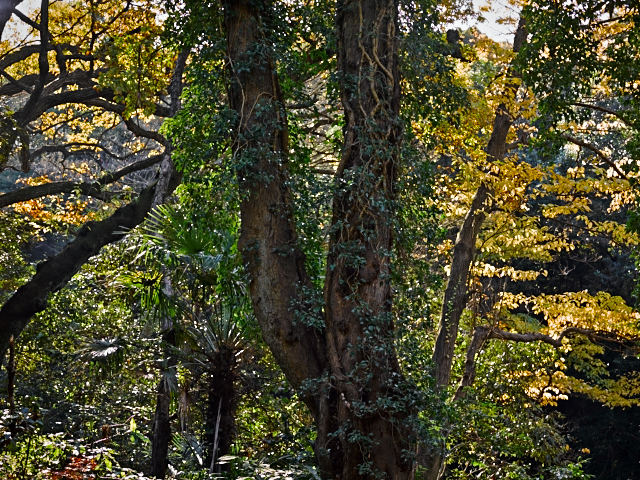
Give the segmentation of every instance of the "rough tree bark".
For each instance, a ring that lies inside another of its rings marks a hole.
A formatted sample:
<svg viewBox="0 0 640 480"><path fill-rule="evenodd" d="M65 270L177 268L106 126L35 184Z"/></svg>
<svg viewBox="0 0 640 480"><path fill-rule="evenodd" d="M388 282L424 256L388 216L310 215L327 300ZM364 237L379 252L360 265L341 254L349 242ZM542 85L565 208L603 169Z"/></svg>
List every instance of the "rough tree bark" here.
<svg viewBox="0 0 640 480"><path fill-rule="evenodd" d="M325 403L307 389L303 388L308 380L320 378L325 371L326 361L323 332L296 320L293 306L301 304L301 288L312 286L304 267L305 257L296 244L297 238L292 217L290 193L286 185L288 165L288 136L284 104L273 60L270 56L264 29L269 16L269 2L241 1L224 1L224 21L227 34L227 47L230 82L229 103L236 113L238 122L233 147L234 158L238 165L238 177L243 198L240 206L241 230L239 245L250 278L249 289L254 311L265 340L290 383L299 392L315 418L327 410ZM321 469L326 469L329 462L320 455Z"/></svg>
<svg viewBox="0 0 640 480"><path fill-rule="evenodd" d="M256 316L260 324L263 336L288 379L296 389L300 389L306 380L321 377L325 365L323 341L320 331L295 321L294 305L300 301L299 288L312 286L304 267L305 256L296 246L297 238L292 218L290 194L286 185L287 171L288 139L284 106L278 80L263 29L268 18L268 7L265 3L248 0L224 1L224 11L230 72L229 103L237 114L237 127L233 149L234 158L238 168L238 177L243 198L240 205L241 229L239 244L250 277L249 290ZM317 409L313 399L303 394L314 415Z"/></svg>
<svg viewBox="0 0 640 480"><path fill-rule="evenodd" d="M404 381L399 368L394 348L390 275L390 261L393 241L392 224L394 189L402 130L399 118L400 94L398 63L398 6L395 1L375 0L371 1L340 1L337 8L338 66L341 83L341 99L345 114L344 141L341 160L337 172L337 189L333 204L333 227L327 262L325 286L325 313L327 348L332 389L339 396L333 409L339 430L318 433L318 442L324 443L333 455L336 450L343 457L332 475L344 478L369 478L379 474L391 479L411 478L413 474L413 461L407 460L410 432L405 422L412 413L397 391ZM392 410L382 406L386 402L397 402Z"/></svg>
<svg viewBox="0 0 640 480"><path fill-rule="evenodd" d="M291 215L290 196L286 186L288 141L284 105L267 37L269 22L269 2L224 1L224 9L230 76L229 103L238 115L233 150L242 195L240 248L250 276L249 291L264 338L291 384L299 391L314 416L318 431L316 452L321 475L325 478L412 478L414 465L407 454L409 432L405 421L411 413L398 392L403 381L393 349L393 325L391 319L390 260L393 233L387 211L392 211L396 165L401 135L399 120L400 93L398 69L397 4L389 0L343 1L338 3L339 65L343 85L342 99L345 110L345 143L337 177L332 233L325 288L325 329L311 328L295 316L305 311L301 289L312 285L304 269L304 256L295 245L297 239ZM393 410L382 406L392 402Z"/></svg>

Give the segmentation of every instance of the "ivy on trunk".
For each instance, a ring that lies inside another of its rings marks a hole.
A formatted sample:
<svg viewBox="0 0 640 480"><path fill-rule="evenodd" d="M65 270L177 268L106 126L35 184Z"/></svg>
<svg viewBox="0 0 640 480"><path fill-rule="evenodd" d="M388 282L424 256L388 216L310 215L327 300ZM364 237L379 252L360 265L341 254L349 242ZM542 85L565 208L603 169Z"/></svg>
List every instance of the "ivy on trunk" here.
<svg viewBox="0 0 640 480"><path fill-rule="evenodd" d="M237 121L233 149L242 198L240 247L250 278L250 296L265 339L289 381L299 392L314 416L318 432L315 451L323 478L412 478L409 417L413 414L394 350L390 272L394 214L394 185L402 136L398 63L398 5L393 1L340 1L337 9L338 55L342 103L345 111L344 144L336 179L331 238L328 254L324 296L324 327L314 327L323 321L304 322L311 313L306 311L303 289L312 285L304 267L304 254L298 249L288 186L288 142L286 113L269 41L270 3L245 1L224 2L230 84L229 100Z"/></svg>

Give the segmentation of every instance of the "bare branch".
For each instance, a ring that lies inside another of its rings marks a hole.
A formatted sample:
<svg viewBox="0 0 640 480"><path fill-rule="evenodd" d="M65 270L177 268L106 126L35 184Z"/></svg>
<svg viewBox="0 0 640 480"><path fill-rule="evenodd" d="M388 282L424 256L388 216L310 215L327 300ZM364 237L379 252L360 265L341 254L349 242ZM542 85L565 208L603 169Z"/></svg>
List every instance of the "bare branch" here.
<svg viewBox="0 0 640 480"><path fill-rule="evenodd" d="M168 143L167 139L157 132L147 130L143 128L138 125L131 119L125 119L124 122L128 129L137 136L151 139L156 141L166 147Z"/></svg>
<svg viewBox="0 0 640 480"><path fill-rule="evenodd" d="M86 105L99 107L112 112L122 115L125 111L125 106L120 104L113 103L107 100L112 98L114 96L110 90L104 89L100 91L100 95L93 99L84 103ZM154 115L164 118L171 116L170 109L160 105L156 105Z"/></svg>
<svg viewBox="0 0 640 480"><path fill-rule="evenodd" d="M630 127L634 127L634 125L622 116L623 115L619 112L603 107L580 102L576 102L572 105L587 108L599 111L614 116L620 120L625 124Z"/></svg>
<svg viewBox="0 0 640 480"><path fill-rule="evenodd" d="M39 76L38 81L35 85L26 104L20 111L27 115L38 103L44 88L49 72L48 52L50 48L49 40L48 21L49 4L47 0L41 0L41 10L40 14L41 18L40 27L40 41L38 61ZM18 120L18 124L23 128L27 124L21 124Z"/></svg>
<svg viewBox="0 0 640 480"><path fill-rule="evenodd" d="M105 185L116 181L128 174L145 169L158 163L162 160L164 154L158 154L141 161L129 165L115 172L103 176L96 182L101 185Z"/></svg>
<svg viewBox="0 0 640 480"><path fill-rule="evenodd" d="M476 356L478 352L482 347L484 343L489 337L490 331L490 327L486 326L477 326L474 329L471 343L467 350L464 372L459 385L453 397L453 402L465 396L465 389L473 384L476 374Z"/></svg>
<svg viewBox="0 0 640 480"><path fill-rule="evenodd" d="M566 140L577 145L592 151L602 160L606 163L617 173L620 178L629 179L618 167L612 160L603 153L596 147L589 143L576 138L571 136L567 134L562 134L561 137Z"/></svg>
<svg viewBox="0 0 640 480"><path fill-rule="evenodd" d="M8 67L26 59L34 54L39 53L40 49L40 45L28 45L10 53L6 55L0 59L0 68L5 69Z"/></svg>
<svg viewBox="0 0 640 480"><path fill-rule="evenodd" d="M577 334L586 336L593 340L597 335L600 339L604 335L612 336L611 332L604 332L576 327L570 327L564 330L555 339L554 337L536 332L524 333L517 333L507 332L496 327L492 327L489 332L488 339L499 339L527 343L540 341L548 344L556 348L561 347L563 338Z"/></svg>
<svg viewBox="0 0 640 480"><path fill-rule="evenodd" d="M32 87L14 78L4 70L0 70L0 74L4 77L15 87L17 87L16 93L19 93L23 91L30 93L32 92Z"/></svg>
<svg viewBox="0 0 640 480"><path fill-rule="evenodd" d="M115 192L107 192L102 190L102 186L113 183L128 174L145 169L158 163L162 160L163 155L156 155L127 166L115 172L105 175L93 183L85 182L57 182L34 186L25 187L15 191L0 195L0 208L22 202L31 200L49 195L54 195L74 192L78 191L83 195L108 201L121 193Z"/></svg>
<svg viewBox="0 0 640 480"><path fill-rule="evenodd" d="M110 157L119 160L124 160L140 153L145 149L140 150L124 155L117 155L103 145L89 142L72 142L64 145L47 145L43 146L31 153L31 158L34 159L41 155L48 153L62 153L65 159L71 156L86 154L95 154L97 149L103 151ZM67 149L75 147L87 147L82 149L70 151Z"/></svg>
<svg viewBox="0 0 640 480"><path fill-rule="evenodd" d="M20 20L32 27L34 30L38 31L42 30L40 24L30 18L16 8L14 8L13 7L12 14L17 16Z"/></svg>
<svg viewBox="0 0 640 480"><path fill-rule="evenodd" d="M90 105L90 101L98 97L100 93L91 88L84 88L79 90L67 91L62 93L45 96L33 105L27 105L15 113L13 117L20 127L24 127L39 117L50 108L61 105L74 103Z"/></svg>
<svg viewBox="0 0 640 480"><path fill-rule="evenodd" d="M37 83L39 76L38 74L29 74L22 77L18 80L14 78L13 82L11 77L3 70L0 73L2 75L11 83L0 86L0 96L11 96L19 94L25 91L32 93L32 87ZM52 82L57 77L50 72L46 80L48 82Z"/></svg>

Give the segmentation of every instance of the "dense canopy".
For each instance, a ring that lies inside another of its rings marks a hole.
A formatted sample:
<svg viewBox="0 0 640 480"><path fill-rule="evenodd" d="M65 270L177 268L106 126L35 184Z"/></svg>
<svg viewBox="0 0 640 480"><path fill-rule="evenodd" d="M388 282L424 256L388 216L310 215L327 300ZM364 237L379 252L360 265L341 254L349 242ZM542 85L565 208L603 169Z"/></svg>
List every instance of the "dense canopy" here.
<svg viewBox="0 0 640 480"><path fill-rule="evenodd" d="M12 479L144 478L375 479L628 479L640 476L637 428L640 421L640 321L636 263L640 241L640 6L632 0L510 1L505 14L466 0L168 0L0 1L0 477ZM512 34L510 42L498 42L479 31L486 15Z"/></svg>

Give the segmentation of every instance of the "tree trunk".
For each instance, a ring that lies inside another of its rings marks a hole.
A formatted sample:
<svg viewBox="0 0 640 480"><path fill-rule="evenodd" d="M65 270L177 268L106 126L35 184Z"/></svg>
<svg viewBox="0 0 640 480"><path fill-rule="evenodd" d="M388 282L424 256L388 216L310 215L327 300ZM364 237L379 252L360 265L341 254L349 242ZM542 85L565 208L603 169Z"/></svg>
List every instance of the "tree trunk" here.
<svg viewBox="0 0 640 480"><path fill-rule="evenodd" d="M12 10L24 0L0 0L0 37L2 37L6 24L12 16Z"/></svg>
<svg viewBox="0 0 640 480"><path fill-rule="evenodd" d="M166 472L168 465L168 449L171 439L170 416L170 392L166 379L161 379L158 386L156 401L156 408L154 413L151 463L150 472L150 476L161 479L165 478Z"/></svg>
<svg viewBox="0 0 640 480"><path fill-rule="evenodd" d="M404 479L413 477L413 464L408 453L410 433L405 421L413 413L400 392L404 382L395 354L394 346L390 276L394 203L394 185L402 133L399 117L400 95L398 66L397 5L395 1L338 1L337 25L338 37L338 66L341 83L341 98L345 114L344 143L341 160L337 173L337 188L333 204L333 226L328 256L325 286L325 308L327 348L332 388L336 396L330 412L337 430L318 431L319 448L326 448L333 460L332 470L327 473L334 478L377 478Z"/></svg>
<svg viewBox="0 0 640 480"><path fill-rule="evenodd" d="M150 472L150 476L161 479L165 478L166 472L168 465L168 450L171 439L170 412L171 394L169 383L164 373L161 373L161 377L158 386L156 398L156 406L153 423L152 442L152 450ZM163 335L163 339L167 344L165 355L167 363L166 369L170 372L175 369L175 363L169 350L175 343L175 333L172 327L170 331Z"/></svg>
<svg viewBox="0 0 640 480"><path fill-rule="evenodd" d="M205 460L205 466L211 465L214 450L217 442L217 450L215 454L216 463L221 456L228 455L236 432L236 426L235 417L237 406L236 377L236 360L235 351L222 347L216 362L211 368L208 383L206 416L205 421L205 430L207 449L207 454Z"/></svg>
<svg viewBox="0 0 640 480"><path fill-rule="evenodd" d="M448 387L460 317L467 303L467 282L471 263L475 254L476 240L487 213L490 209L494 192L490 185L483 182L478 189L456 239L452 259L450 274L446 288L433 358L436 368L437 386ZM485 151L491 161L501 160L507 152L507 136L514 120L503 102L497 107L492 133ZM526 30L521 19L514 40L513 52L518 52L522 44L526 39ZM519 85L519 81L512 81L506 84L506 93L515 96ZM518 77L511 72L512 77Z"/></svg>
<svg viewBox="0 0 640 480"><path fill-rule="evenodd" d="M340 2L337 17L340 46L339 61L343 84L342 99L346 114L345 145L338 173L338 190L334 202L333 230L325 288L325 330L310 327L295 314L306 314L300 288L312 285L304 269L304 257L296 245L297 240L291 213L289 192L286 188L288 147L286 113L266 34L269 24L269 3L244 0L223 2L230 72L229 103L238 115L233 151L242 195L240 248L250 276L249 290L256 315L266 341L289 381L301 394L315 418L318 431L316 451L321 475L325 478L412 478L414 465L407 454L409 433L404 421L412 414L400 391L403 382L393 348L393 323L391 319L390 258L392 239L393 185L401 135L398 116L400 101L397 48L397 6L394 1Z"/></svg>
<svg viewBox="0 0 640 480"><path fill-rule="evenodd" d="M273 61L269 53L271 46L264 36L264 30L268 25L269 13L264 1L239 0L224 2L224 10L230 73L229 102L237 115L237 128L233 148L242 198L240 207L241 229L239 244L249 275L249 290L255 313L266 341L287 378L296 389L300 389L306 380L321 376L325 365L321 332L300 322L296 322L294 306L300 302L299 289L312 286L304 267L305 256L296 246L297 238L292 217L290 194L286 185L287 171L288 140L285 108ZM314 400L302 393L313 412L315 408ZM261 49L260 56L254 53Z"/></svg>
<svg viewBox="0 0 640 480"><path fill-rule="evenodd" d="M437 387L445 388L449 385L452 365L460 318L468 300L468 279L471 263L475 255L476 240L487 214L491 208L494 192L490 185L483 182L478 189L456 239L453 252L449 278L447 282L433 357ZM507 136L514 120L503 102L497 107L491 136L485 150L490 161L502 160L507 152ZM465 375L460 388L453 397L458 398L462 396L464 387L471 385L475 376L475 356L484 341L479 330L468 353ZM425 480L436 480L442 477L444 470L445 452L433 450L427 453L425 465L426 471ZM523 19L521 19L514 39L513 52L518 52L527 35ZM511 80L505 87L505 93L515 97L520 81ZM512 78L518 78L517 74L510 70Z"/></svg>

